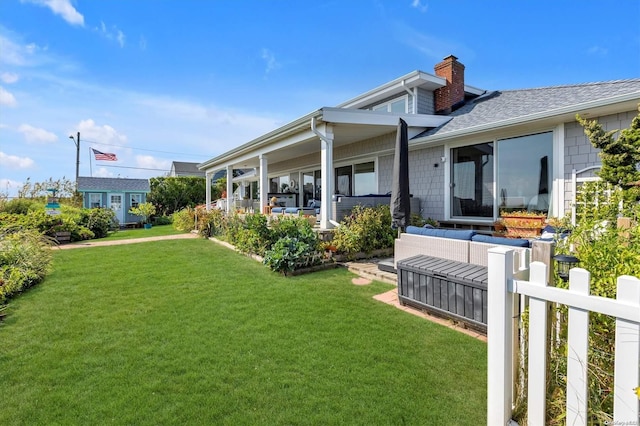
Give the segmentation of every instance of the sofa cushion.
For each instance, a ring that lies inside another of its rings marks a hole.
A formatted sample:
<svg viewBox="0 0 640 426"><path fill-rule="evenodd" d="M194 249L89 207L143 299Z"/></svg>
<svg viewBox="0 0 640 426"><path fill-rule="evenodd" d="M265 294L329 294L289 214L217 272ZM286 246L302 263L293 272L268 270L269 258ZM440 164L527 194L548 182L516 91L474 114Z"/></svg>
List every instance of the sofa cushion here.
<svg viewBox="0 0 640 426"><path fill-rule="evenodd" d="M496 237L485 235L477 234L470 239L475 242L479 242L500 245L505 245L519 247L530 247L530 242L526 239L515 239L500 237Z"/></svg>
<svg viewBox="0 0 640 426"><path fill-rule="evenodd" d="M461 240L471 240L474 235L476 234L475 231L469 230L436 229L430 228L424 228L413 226L409 226L405 229L407 233L411 234L435 237L446 238Z"/></svg>

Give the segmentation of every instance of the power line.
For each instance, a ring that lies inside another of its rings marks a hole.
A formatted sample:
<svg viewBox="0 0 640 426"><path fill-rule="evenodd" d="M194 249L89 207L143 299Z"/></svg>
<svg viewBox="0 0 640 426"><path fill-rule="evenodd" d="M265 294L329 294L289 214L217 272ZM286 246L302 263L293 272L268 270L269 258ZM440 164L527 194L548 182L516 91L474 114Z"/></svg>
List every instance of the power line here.
<svg viewBox="0 0 640 426"><path fill-rule="evenodd" d="M123 148L137 150L153 152L168 154L176 155L189 156L193 156L205 158L209 158L209 156L189 154L187 153L182 153L163 151L150 149L131 147L133 146L126 146L101 142L89 140L84 137L82 141L96 144Z"/></svg>
<svg viewBox="0 0 640 426"><path fill-rule="evenodd" d="M136 167L122 166L110 165L101 164L95 166L104 167L123 168L131 169L144 170L163 171L167 172L171 171L168 169L148 168Z"/></svg>

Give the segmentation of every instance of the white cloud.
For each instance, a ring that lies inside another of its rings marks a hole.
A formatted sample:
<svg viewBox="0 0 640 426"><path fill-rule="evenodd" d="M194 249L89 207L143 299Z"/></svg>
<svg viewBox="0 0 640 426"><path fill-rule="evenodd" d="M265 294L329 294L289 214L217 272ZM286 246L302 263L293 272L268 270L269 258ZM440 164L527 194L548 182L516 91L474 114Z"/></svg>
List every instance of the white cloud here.
<svg viewBox="0 0 640 426"><path fill-rule="evenodd" d="M84 19L83 15L79 13L71 3L70 0L23 0L23 2L27 2L50 8L53 13L62 17L67 23L74 25L84 26Z"/></svg>
<svg viewBox="0 0 640 426"><path fill-rule="evenodd" d="M15 107L17 104L17 102L13 94L6 90L2 87L0 85L0 105L3 105L11 107Z"/></svg>
<svg viewBox="0 0 640 426"><path fill-rule="evenodd" d="M450 41L444 38L432 36L428 34L423 33L402 22L398 21L393 24L393 32L396 39L412 48L417 50L426 56L438 62L448 55L453 54L457 57L464 58L465 61L468 61L475 57L474 52L464 45Z"/></svg>
<svg viewBox="0 0 640 426"><path fill-rule="evenodd" d="M421 0L413 0L411 4L412 7L417 9L421 12L423 13L427 11L428 9L428 5L426 4L422 4Z"/></svg>
<svg viewBox="0 0 640 426"><path fill-rule="evenodd" d="M34 161L30 158L26 157L20 157L12 155L4 154L6 153L0 151L0 165L7 168L14 169L24 169L32 167L34 165Z"/></svg>
<svg viewBox="0 0 640 426"><path fill-rule="evenodd" d="M4 178L0 178L0 194L4 194L7 195L13 193L17 193L17 191L23 187L23 183L9 179ZM2 155L1 151L0 155Z"/></svg>
<svg viewBox="0 0 640 426"><path fill-rule="evenodd" d="M274 53L269 50L270 49L263 48L261 54L261 58L265 61L266 65L266 67L265 72L268 73L281 67L280 63L276 61Z"/></svg>
<svg viewBox="0 0 640 426"><path fill-rule="evenodd" d="M18 74L7 72L3 72L5 73L0 74L0 80L5 83L7 84L11 84L16 83L19 79L19 78Z"/></svg>
<svg viewBox="0 0 640 426"><path fill-rule="evenodd" d="M96 28L96 31L101 35L107 39L115 41L119 44L121 48L124 47L126 38L125 34L114 25L110 28L103 22L101 22L100 28Z"/></svg>
<svg viewBox="0 0 640 426"><path fill-rule="evenodd" d="M18 129L19 132L23 134L27 142L39 142L48 143L57 141L58 137L53 133L40 128L37 128L27 124L22 124Z"/></svg>
<svg viewBox="0 0 640 426"><path fill-rule="evenodd" d="M121 145L127 142L127 137L124 135L119 133L112 127L108 125L98 126L92 119L88 119L78 122L77 129L81 135L81 141L85 140L88 142L92 142L109 145Z"/></svg>
<svg viewBox="0 0 640 426"><path fill-rule="evenodd" d="M161 160L149 155L138 155L135 157L136 163L136 167L147 169L156 169L160 172L169 172L171 168L171 161L167 160Z"/></svg>
<svg viewBox="0 0 640 426"><path fill-rule="evenodd" d="M608 52L608 49L604 47L597 45L590 47L587 52L592 55L602 56L606 56Z"/></svg>
<svg viewBox="0 0 640 426"><path fill-rule="evenodd" d="M95 177L115 177L114 173L104 167L101 167L96 170L94 170L92 176Z"/></svg>

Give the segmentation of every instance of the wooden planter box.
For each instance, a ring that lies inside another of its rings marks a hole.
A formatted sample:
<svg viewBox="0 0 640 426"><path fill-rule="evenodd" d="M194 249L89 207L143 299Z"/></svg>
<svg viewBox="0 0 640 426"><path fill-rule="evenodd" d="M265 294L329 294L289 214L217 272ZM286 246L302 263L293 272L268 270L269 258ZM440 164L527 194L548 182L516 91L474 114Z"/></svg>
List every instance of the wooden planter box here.
<svg viewBox="0 0 640 426"><path fill-rule="evenodd" d="M534 238L540 235L545 223L546 217L544 216L531 216L509 215L503 215L502 218L503 222L507 229L506 236L512 238Z"/></svg>

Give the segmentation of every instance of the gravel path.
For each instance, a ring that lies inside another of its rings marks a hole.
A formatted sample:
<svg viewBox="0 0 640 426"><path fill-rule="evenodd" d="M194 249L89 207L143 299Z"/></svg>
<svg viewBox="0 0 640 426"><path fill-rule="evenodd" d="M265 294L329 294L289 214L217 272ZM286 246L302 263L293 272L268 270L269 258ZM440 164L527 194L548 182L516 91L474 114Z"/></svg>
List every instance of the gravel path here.
<svg viewBox="0 0 640 426"><path fill-rule="evenodd" d="M106 241L92 240L55 246L52 248L57 249L72 249L93 247L102 246L120 245L127 244L132 244L152 241L167 240L178 239L199 238L197 234L187 233L181 234L162 236L115 240Z"/></svg>

